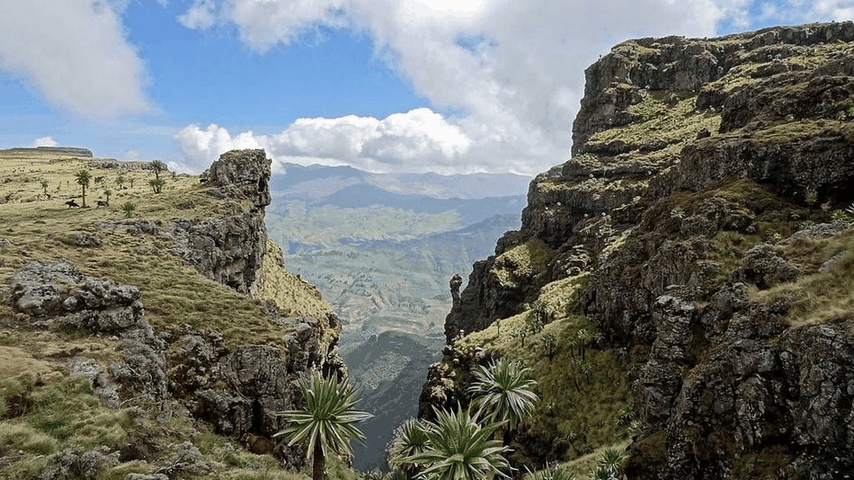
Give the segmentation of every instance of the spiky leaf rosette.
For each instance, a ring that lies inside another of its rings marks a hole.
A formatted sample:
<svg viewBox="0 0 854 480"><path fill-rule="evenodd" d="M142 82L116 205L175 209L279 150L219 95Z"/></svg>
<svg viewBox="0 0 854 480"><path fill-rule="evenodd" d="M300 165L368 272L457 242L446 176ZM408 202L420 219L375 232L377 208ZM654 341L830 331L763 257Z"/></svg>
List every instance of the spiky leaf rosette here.
<svg viewBox="0 0 854 480"><path fill-rule="evenodd" d="M481 426L476 415L472 416L469 409L462 410L458 409L454 414L444 410L436 410L437 424L428 423L425 432L428 440L427 448L424 452L408 458L406 462L426 466L421 476L430 480L470 480L483 478L485 472L494 472L506 478L510 477L501 470L509 470L509 464L503 454L510 449L503 447L499 441L491 439L493 434L505 422L496 422Z"/></svg>
<svg viewBox="0 0 854 480"><path fill-rule="evenodd" d="M330 449L337 454L353 454L348 440L352 438L364 441L365 435L354 425L373 416L369 413L355 410L356 396L351 386L346 383L339 383L336 377L324 378L313 372L310 377L300 379L300 386L305 403L304 410L287 410L279 413L292 424L274 435L289 438L290 445L303 441L307 441L307 452L310 459L314 453L316 444L319 444L324 457L328 457Z"/></svg>
<svg viewBox="0 0 854 480"><path fill-rule="evenodd" d="M417 420L410 418L395 430L394 436L389 451L390 457L389 462L391 466L396 468L405 467L413 464L405 462L407 458L412 457L425 451L428 445L428 437L425 431L429 426L426 422Z"/></svg>
<svg viewBox="0 0 854 480"><path fill-rule="evenodd" d="M520 420L533 414L538 397L532 390L536 382L528 377L528 369L517 362L502 358L497 362L493 362L487 367L481 366L479 370L475 372L475 381L469 388L468 392L474 396L473 404L479 408L485 409L492 420L507 420L512 429Z"/></svg>

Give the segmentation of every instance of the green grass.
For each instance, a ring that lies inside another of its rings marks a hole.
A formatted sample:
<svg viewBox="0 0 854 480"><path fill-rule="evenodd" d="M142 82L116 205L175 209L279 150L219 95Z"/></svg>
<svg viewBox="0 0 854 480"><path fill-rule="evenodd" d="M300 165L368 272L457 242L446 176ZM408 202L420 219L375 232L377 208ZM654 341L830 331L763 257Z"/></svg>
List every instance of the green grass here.
<svg viewBox="0 0 854 480"><path fill-rule="evenodd" d="M790 307L783 320L791 326L806 326L854 319L854 231L849 230L842 235L825 240L802 240L792 242L780 249L783 257L791 261L804 271L803 275L794 282L781 284L764 291L752 290L752 297L769 306L779 302L785 302ZM836 266L824 272L819 272L818 267L835 255L841 252L843 256Z"/></svg>
<svg viewBox="0 0 854 480"><path fill-rule="evenodd" d="M178 445L189 438L202 454L203 460L212 467L212 472L199 476L180 474L178 478L192 479L208 478L226 480L301 480L307 477L305 473L293 473L283 469L279 461L272 456L251 454L239 443L215 434L204 423L194 423L179 417L172 417L165 421L145 417L133 418L123 411L107 408L92 392L87 379L80 376L61 376L43 384L35 383L28 375L0 381L1 398L23 394L31 406L24 414L0 414L0 457L6 452L15 452L0 464L0 478L37 479L45 472L59 453L67 449L80 446L85 451L105 445L116 451L125 446L131 438L142 438L155 445L159 455L170 459ZM162 465L152 462L137 460L102 469L97 476L97 480L123 480L131 473L151 474L156 472ZM359 476L339 460L330 462L331 479L354 480Z"/></svg>
<svg viewBox="0 0 854 480"><path fill-rule="evenodd" d="M93 394L88 380L80 376L55 377L47 382L37 382L25 374L13 379L5 379L0 386L0 392L5 408L0 420L0 446L11 447L27 454L48 455L73 446L92 448L104 445L117 449L125 445L128 430L133 428L134 422L125 412L108 408Z"/></svg>

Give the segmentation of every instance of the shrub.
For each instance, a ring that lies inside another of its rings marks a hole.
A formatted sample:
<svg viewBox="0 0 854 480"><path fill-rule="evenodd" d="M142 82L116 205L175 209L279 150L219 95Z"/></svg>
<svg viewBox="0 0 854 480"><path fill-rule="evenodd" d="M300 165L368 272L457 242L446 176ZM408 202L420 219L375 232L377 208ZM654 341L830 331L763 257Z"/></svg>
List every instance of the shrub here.
<svg viewBox="0 0 854 480"><path fill-rule="evenodd" d="M127 219L133 216L133 214L136 209L136 204L133 203L129 201L120 206Z"/></svg>
<svg viewBox="0 0 854 480"><path fill-rule="evenodd" d="M157 178L159 179L153 179L149 181L149 185L153 188L155 194L158 194L162 192L162 189L165 184L165 180L161 179Z"/></svg>
<svg viewBox="0 0 854 480"><path fill-rule="evenodd" d="M557 350L558 342L557 338L553 333L549 333L544 335L541 339L541 343L542 343L551 363L555 354Z"/></svg>

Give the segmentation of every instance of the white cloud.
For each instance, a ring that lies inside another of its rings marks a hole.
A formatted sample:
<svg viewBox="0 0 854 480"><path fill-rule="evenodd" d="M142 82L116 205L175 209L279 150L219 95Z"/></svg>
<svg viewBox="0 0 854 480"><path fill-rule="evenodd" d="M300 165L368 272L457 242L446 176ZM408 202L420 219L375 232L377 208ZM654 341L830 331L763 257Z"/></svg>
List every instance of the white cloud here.
<svg viewBox="0 0 854 480"><path fill-rule="evenodd" d="M84 117L109 117L122 114L148 111L151 107L145 98L143 90L146 80L145 67L133 48L128 44L120 18L116 12L126 8L127 0L108 1L92 0L30 0L23 2L15 0L0 0L0 68L20 74L52 104Z"/></svg>
<svg viewBox="0 0 854 480"><path fill-rule="evenodd" d="M140 159L141 153L136 149L131 148L124 151L121 156L121 160L128 161L136 161Z"/></svg>
<svg viewBox="0 0 854 480"><path fill-rule="evenodd" d="M44 146L48 146L50 147L59 145L53 137L49 136L42 137L36 138L33 142L31 146L33 147Z"/></svg>
<svg viewBox="0 0 854 480"><path fill-rule="evenodd" d="M837 21L854 20L854 3L850 0L821 0L815 2L814 11L816 15L827 15L832 19Z"/></svg>
<svg viewBox="0 0 854 480"><path fill-rule="evenodd" d="M234 149L257 148L265 148L269 152L267 136L256 137L251 131L242 133L233 138L225 128L212 124L202 131L199 125L190 125L184 128L174 135L174 140L186 162L178 165L178 170L197 173L203 170L222 153Z"/></svg>
<svg viewBox="0 0 854 480"><path fill-rule="evenodd" d="M213 2L208 0L197 0L185 14L178 17L179 22L186 27L192 29L208 29L216 23L215 6Z"/></svg>
<svg viewBox="0 0 854 480"><path fill-rule="evenodd" d="M440 115L424 107L404 113L397 113L380 120L370 117L347 116L333 119L319 118L307 118L299 119L279 133L271 136L257 135L250 131L241 133L234 136L224 128L213 124L203 129L197 125L190 125L178 132L173 138L186 162L184 170L201 171L223 152L236 148L265 148L270 156L278 161L305 164L320 163L330 165L349 164L362 169L378 172L403 171L456 171L462 168L471 169L471 164L462 161L473 143L458 126L449 123Z"/></svg>
<svg viewBox="0 0 854 480"><path fill-rule="evenodd" d="M583 94L583 70L614 44L629 38L666 35L713 36L720 25L748 28L751 8L762 5L762 0L609 0L597 2L582 0L310 0L229 0L210 13L217 21L235 24L244 43L259 52L296 42L318 26L343 27L372 36L378 58L393 58L388 63L437 109L450 109L461 113L455 118L434 117L459 131L457 144L447 135L437 143L426 119L414 120L411 111L404 115L426 131L417 134L391 117L383 120L382 131L376 139L365 132L379 133L362 123L372 120L359 117L297 122L281 133L290 139L274 145L294 149L296 154L322 157L350 163L369 157L374 168L389 170L512 170L533 174L565 160L571 148L571 126ZM819 13L827 19L844 14L851 1L825 0L815 4L806 0L784 0L798 5L806 20ZM778 11L769 7L760 10L771 16Z"/></svg>

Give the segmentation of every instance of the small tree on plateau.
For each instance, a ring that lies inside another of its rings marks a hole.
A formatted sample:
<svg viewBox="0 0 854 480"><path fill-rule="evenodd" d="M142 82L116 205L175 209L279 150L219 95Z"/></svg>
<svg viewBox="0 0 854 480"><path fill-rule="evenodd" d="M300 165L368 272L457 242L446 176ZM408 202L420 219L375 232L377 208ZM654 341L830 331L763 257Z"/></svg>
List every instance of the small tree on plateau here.
<svg viewBox="0 0 854 480"><path fill-rule="evenodd" d="M355 410L356 397L351 386L346 383L340 385L336 377L324 378L314 371L309 378L304 377L299 383L306 406L301 410L290 410L279 413L292 424L274 435L290 438L289 446L299 442L307 442L307 456L313 460L312 480L324 480L325 461L330 453L351 455L350 438L364 440L364 434L355 427L356 423L371 418L371 414Z"/></svg>
<svg viewBox="0 0 854 480"><path fill-rule="evenodd" d="M42 179L40 183L40 184L43 189L44 194L47 195L47 189L49 185L49 182L46 180Z"/></svg>
<svg viewBox="0 0 854 480"><path fill-rule="evenodd" d="M163 162L159 160L155 160L151 162L151 167L155 174L156 180L160 180L160 174L165 171L168 171L168 166Z"/></svg>
<svg viewBox="0 0 854 480"><path fill-rule="evenodd" d="M90 183L91 177L90 173L86 170L81 170L75 174L76 183L82 187L82 207L85 208L87 207L85 198L86 190Z"/></svg>
<svg viewBox="0 0 854 480"><path fill-rule="evenodd" d="M149 181L149 185L153 188L155 194L158 194L162 192L162 189L166 182L162 179L153 179Z"/></svg>

